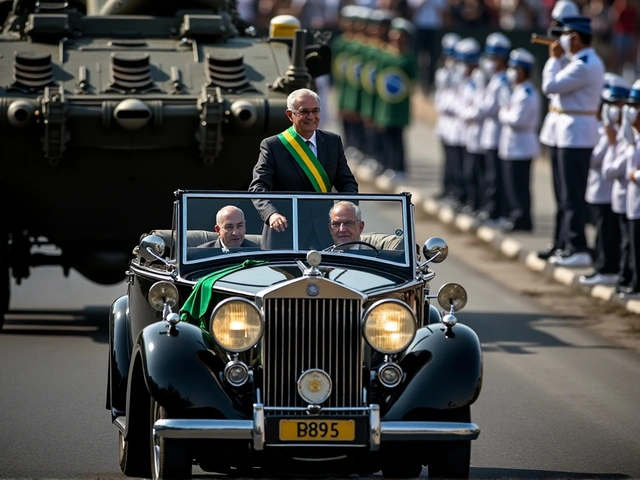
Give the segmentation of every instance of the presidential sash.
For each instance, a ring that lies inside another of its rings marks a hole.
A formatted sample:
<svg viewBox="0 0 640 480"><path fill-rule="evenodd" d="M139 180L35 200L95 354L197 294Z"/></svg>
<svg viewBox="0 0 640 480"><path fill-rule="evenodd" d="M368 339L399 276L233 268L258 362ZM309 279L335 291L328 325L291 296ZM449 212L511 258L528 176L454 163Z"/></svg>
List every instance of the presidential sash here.
<svg viewBox="0 0 640 480"><path fill-rule="evenodd" d="M317 192L328 193L331 189L331 185L327 173L303 138L298 134L292 126L277 136L288 151L289 151L308 177Z"/></svg>

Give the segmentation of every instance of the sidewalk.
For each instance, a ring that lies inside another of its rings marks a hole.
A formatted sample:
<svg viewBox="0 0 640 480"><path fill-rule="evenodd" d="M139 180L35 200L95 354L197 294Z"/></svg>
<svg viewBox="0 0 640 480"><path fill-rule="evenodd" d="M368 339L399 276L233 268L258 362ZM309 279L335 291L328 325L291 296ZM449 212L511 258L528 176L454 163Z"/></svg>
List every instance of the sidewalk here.
<svg viewBox="0 0 640 480"><path fill-rule="evenodd" d="M434 133L435 114L430 99L418 93L414 97L414 122L405 134L408 174L401 182L387 176L374 173L364 161L358 164L352 161L352 169L361 187L361 191L374 190L390 193L411 192L413 196L413 203L426 214L469 234L476 236L507 257L521 262L528 268L573 288L578 292L624 307L631 312L640 314L640 298L620 298L612 287L601 285L590 287L581 285L578 281L579 275L591 273L591 269L570 269L556 266L538 258L536 252L547 247L553 232L553 218L556 208L553 196L550 165L546 158L536 158L532 163L532 197L534 224L534 232L504 233L500 230L480 225L476 219L468 215L457 213L447 205L434 199L440 190L443 166L442 150ZM593 236L592 230L588 235Z"/></svg>

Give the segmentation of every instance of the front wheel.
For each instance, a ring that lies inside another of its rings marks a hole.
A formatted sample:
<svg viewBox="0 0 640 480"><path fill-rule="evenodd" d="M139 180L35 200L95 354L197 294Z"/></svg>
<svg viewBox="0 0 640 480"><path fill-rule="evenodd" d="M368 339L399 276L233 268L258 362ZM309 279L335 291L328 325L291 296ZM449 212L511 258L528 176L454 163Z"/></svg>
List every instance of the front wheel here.
<svg viewBox="0 0 640 480"><path fill-rule="evenodd" d="M148 478L151 473L149 462L148 443L142 445L139 439L126 440L122 432L119 432L119 462L121 470L126 476L133 477L139 477Z"/></svg>
<svg viewBox="0 0 640 480"><path fill-rule="evenodd" d="M189 450L185 440L154 438L153 433L153 426L157 420L169 418L166 409L162 407L152 398L151 401L151 437L152 459L151 466L153 479L186 479L191 478L192 468L192 460L189 454Z"/></svg>
<svg viewBox="0 0 640 480"><path fill-rule="evenodd" d="M471 452L471 441L457 441L445 443L439 446L436 450L435 454L429 464L428 469L430 478L446 478L465 479L469 477Z"/></svg>

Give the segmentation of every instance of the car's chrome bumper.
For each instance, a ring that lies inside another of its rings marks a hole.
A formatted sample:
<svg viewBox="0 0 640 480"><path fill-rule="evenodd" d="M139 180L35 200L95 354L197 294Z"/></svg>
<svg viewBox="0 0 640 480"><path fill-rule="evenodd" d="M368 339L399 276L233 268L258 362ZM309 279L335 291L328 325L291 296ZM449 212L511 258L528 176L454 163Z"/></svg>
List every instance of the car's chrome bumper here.
<svg viewBox="0 0 640 480"><path fill-rule="evenodd" d="M254 450L263 450L265 443L265 428L264 407L259 404L254 404L253 420L185 419L163 419L155 422L153 430L154 439L159 438L252 440ZM478 426L472 423L411 421L381 421L379 405L370 405L369 411L370 439L369 443L371 450L378 450L382 442L389 441L437 441L474 440L479 436L480 430Z"/></svg>

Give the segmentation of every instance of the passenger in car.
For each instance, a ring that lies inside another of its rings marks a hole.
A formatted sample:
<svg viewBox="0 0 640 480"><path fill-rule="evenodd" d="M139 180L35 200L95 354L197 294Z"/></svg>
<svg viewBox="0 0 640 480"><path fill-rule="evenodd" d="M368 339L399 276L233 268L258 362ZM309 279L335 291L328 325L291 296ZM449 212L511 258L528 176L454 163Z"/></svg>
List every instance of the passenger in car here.
<svg viewBox="0 0 640 480"><path fill-rule="evenodd" d="M218 239L199 245L198 248L212 247L215 248L222 248L223 252L228 252L229 248L246 247L254 247L259 248L259 245L245 238L246 230L246 225L244 213L240 208L232 205L228 205L219 210L216 215L216 224L214 228L219 235Z"/></svg>
<svg viewBox="0 0 640 480"><path fill-rule="evenodd" d="M340 201L333 205L329 212L329 229L335 246L336 245L348 242L357 242L361 241L361 234L365 224L362 220L361 210L359 206L349 201ZM349 248L353 249L357 249L361 246L356 243Z"/></svg>

